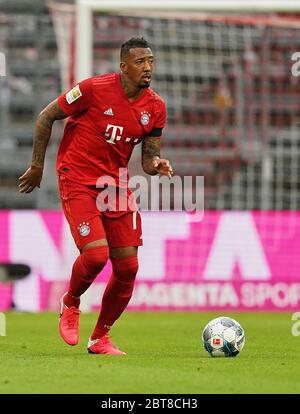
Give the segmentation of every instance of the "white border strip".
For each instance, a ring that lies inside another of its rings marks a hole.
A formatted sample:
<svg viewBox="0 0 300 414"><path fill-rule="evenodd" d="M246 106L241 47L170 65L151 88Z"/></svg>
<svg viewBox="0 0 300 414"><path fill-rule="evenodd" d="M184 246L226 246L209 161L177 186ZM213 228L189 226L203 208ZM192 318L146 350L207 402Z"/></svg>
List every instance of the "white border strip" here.
<svg viewBox="0 0 300 414"><path fill-rule="evenodd" d="M300 10L300 4L299 0L241 0L188 0L166 0L163 2L160 0L152 0L141 4L141 2L136 0L77 0L77 4L96 10L112 10L121 8L132 9L142 9L181 10L216 11L234 10L245 11L255 11L259 12L264 11L293 11Z"/></svg>
<svg viewBox="0 0 300 414"><path fill-rule="evenodd" d="M93 48L91 47L93 26L92 23L92 16L94 11L111 11L123 9L146 10L184 10L189 11L196 10L200 12L209 11L234 11L258 13L261 12L276 12L280 11L285 12L300 11L300 0L294 0L209 0L211 1L203 0L166 0L163 2L160 0L151 0L142 4L137 0L76 0L77 7L76 11L77 17L76 44L76 81L78 82L88 77L92 76L93 66Z"/></svg>

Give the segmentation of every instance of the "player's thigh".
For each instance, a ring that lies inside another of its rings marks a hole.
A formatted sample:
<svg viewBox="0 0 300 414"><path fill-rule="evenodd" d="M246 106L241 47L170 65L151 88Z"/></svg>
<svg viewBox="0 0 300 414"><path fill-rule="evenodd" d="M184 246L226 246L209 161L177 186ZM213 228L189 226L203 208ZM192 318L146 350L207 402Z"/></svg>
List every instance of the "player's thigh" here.
<svg viewBox="0 0 300 414"><path fill-rule="evenodd" d="M122 252L119 250L115 250L123 248L130 249L131 256L134 248L142 245L142 232L141 217L139 211L129 211L124 213L112 212L104 212L102 216L103 218L103 224L106 234L109 247L111 252ZM135 252L136 255L136 249Z"/></svg>
<svg viewBox="0 0 300 414"><path fill-rule="evenodd" d="M104 227L102 221L102 217L96 205L96 201L92 192L88 187L74 184L69 182L70 181L60 179L59 183L59 187L62 204L63 209L76 245L80 251L89 247L95 247L98 245L106 245L108 244Z"/></svg>
<svg viewBox="0 0 300 414"><path fill-rule="evenodd" d="M115 248L110 247L109 250L110 257L111 259L118 258L123 258L133 256L137 256L138 251L138 247L136 246L131 246L127 247L123 247Z"/></svg>

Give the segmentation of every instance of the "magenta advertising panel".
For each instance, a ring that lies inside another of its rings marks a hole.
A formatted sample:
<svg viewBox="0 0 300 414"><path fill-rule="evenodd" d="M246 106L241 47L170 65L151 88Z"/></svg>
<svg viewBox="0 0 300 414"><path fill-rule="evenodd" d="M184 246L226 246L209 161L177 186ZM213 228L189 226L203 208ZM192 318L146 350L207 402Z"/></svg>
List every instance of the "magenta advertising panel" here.
<svg viewBox="0 0 300 414"><path fill-rule="evenodd" d="M300 299L300 212L247 212L205 212L204 216L199 218L182 212L146 212L142 214L144 246L139 249L139 271L134 295L128 307L132 310L271 310L299 310ZM57 310L60 297L66 291L72 265L78 253L63 215L60 211L0 211L0 263L20 263L30 266L30 274L25 278L14 283L0 283L0 310L10 309L12 302L18 310L30 311ZM89 290L82 296L81 309L87 311L99 309L102 294L111 272L111 266L109 262Z"/></svg>

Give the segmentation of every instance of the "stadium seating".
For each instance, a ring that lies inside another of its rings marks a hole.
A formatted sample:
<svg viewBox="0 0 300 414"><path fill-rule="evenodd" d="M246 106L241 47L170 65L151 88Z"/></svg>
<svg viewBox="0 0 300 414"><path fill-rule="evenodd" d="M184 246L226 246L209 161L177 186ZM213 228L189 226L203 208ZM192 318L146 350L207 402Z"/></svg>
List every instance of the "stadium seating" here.
<svg viewBox="0 0 300 414"><path fill-rule="evenodd" d="M32 194L28 196L19 195L17 188L17 179L27 166L30 160L35 119L40 110L60 93L61 88L55 36L51 18L45 1L37 0L10 0L4 1L0 0L0 49L5 52L7 63L7 76L0 79L1 86L0 91L1 96L0 115L1 124L0 139L0 208L25 208L36 207L39 199L44 194ZM56 147L62 128L55 128L50 144ZM47 205L46 199L43 204Z"/></svg>

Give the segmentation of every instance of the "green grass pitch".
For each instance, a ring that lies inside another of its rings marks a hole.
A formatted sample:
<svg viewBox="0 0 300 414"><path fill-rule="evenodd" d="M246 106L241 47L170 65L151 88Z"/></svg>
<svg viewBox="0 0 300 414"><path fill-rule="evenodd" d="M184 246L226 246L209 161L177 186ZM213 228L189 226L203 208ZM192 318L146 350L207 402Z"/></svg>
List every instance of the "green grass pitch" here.
<svg viewBox="0 0 300 414"><path fill-rule="evenodd" d="M112 339L122 349L127 352L127 356L113 356L91 355L86 352L87 339L94 325L97 314L81 314L81 342L75 347L68 346L59 338L57 314L51 313L32 314L11 312L6 314L6 337L0 337L0 393L66 393L123 394L141 393L145 394L208 393L300 393L300 336L296 337L291 334L291 313L233 313L225 314L239 321L244 328L246 336L245 346L240 355L235 358L210 358L202 346L201 337L202 329L209 320L224 313L183 313L179 312L125 313L112 330Z"/></svg>

